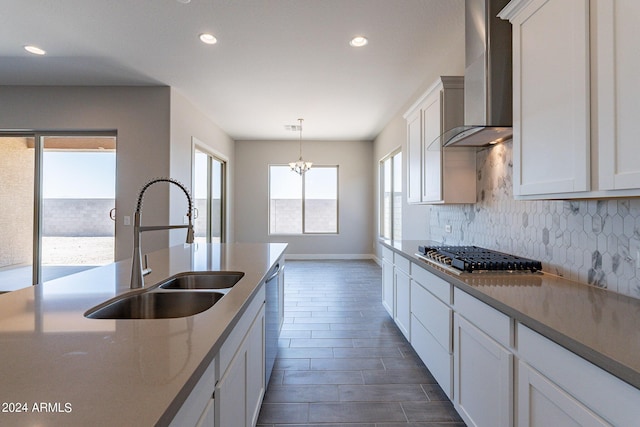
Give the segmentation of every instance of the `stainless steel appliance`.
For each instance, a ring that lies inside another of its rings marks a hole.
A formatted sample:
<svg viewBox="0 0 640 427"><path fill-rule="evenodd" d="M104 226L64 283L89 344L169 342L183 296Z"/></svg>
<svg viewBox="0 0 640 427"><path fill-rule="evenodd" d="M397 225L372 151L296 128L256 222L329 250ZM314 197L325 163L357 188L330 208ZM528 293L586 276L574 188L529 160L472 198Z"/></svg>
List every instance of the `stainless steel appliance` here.
<svg viewBox="0 0 640 427"><path fill-rule="evenodd" d="M445 132L438 140L445 147L455 146L480 147L512 139L512 25L496 16L506 6L509 0L465 0L465 61L464 92L465 126L458 127Z"/></svg>
<svg viewBox="0 0 640 427"><path fill-rule="evenodd" d="M424 260L444 268L457 274L464 272L470 273L483 272L496 272L500 271L511 272L521 272L534 273L542 270L541 262L534 260L504 253L476 246L434 246L426 245L424 246L419 246L417 256Z"/></svg>
<svg viewBox="0 0 640 427"><path fill-rule="evenodd" d="M278 350L278 342L280 331L280 323L279 319L280 305L279 296L280 287L284 285L279 279L281 270L285 266L278 262L272 269L267 278L265 284L266 295L265 310L265 387L268 385Z"/></svg>

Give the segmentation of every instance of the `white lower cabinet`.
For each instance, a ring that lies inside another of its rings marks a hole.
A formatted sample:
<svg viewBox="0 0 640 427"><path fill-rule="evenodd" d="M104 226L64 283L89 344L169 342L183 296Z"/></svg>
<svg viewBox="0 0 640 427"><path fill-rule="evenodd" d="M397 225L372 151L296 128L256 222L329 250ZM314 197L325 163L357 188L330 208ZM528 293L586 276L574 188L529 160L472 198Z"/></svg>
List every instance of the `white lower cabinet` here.
<svg viewBox="0 0 640 427"><path fill-rule="evenodd" d="M407 335L412 346L430 371L467 425L477 427L533 427L608 426L635 427L640 425L640 389L634 387L556 343L543 336L435 274L399 255L390 263L388 252L383 262L383 303L402 332Z"/></svg>
<svg viewBox="0 0 640 427"><path fill-rule="evenodd" d="M382 259L382 303L384 307L391 317L394 318L395 317L394 308L395 305L394 300L394 270L393 263L388 261L387 259Z"/></svg>
<svg viewBox="0 0 640 427"><path fill-rule="evenodd" d="M517 400L518 422L518 427L568 427L572 426L595 427L612 426L603 420L570 395L522 361L520 361L518 371L518 396Z"/></svg>
<svg viewBox="0 0 640 427"><path fill-rule="evenodd" d="M246 371L247 375L246 382L246 413L247 425L252 427L256 425L262 402L266 388L265 379L265 311L263 306L246 338L244 347L246 364Z"/></svg>
<svg viewBox="0 0 640 427"><path fill-rule="evenodd" d="M247 427L247 403L245 394L247 379L247 353L241 349L237 355L232 361L224 375L218 383L216 387L216 405L219 409L217 412L216 426L227 426L236 425L240 427Z"/></svg>
<svg viewBox="0 0 640 427"><path fill-rule="evenodd" d="M210 427L214 427L214 394L216 375L216 363L215 359L209 365L204 373L200 378L194 388L170 423L170 427L185 427L189 426L202 427L206 426Z"/></svg>
<svg viewBox="0 0 640 427"><path fill-rule="evenodd" d="M409 276L401 270L396 267L395 272L395 313L394 320L400 330L407 339L410 340L410 328L411 314L410 310L411 304L411 280Z"/></svg>
<svg viewBox="0 0 640 427"><path fill-rule="evenodd" d="M452 309L426 290L419 282L411 281L411 343L419 357L423 361L448 397L452 399L453 381L452 329Z"/></svg>
<svg viewBox="0 0 640 427"><path fill-rule="evenodd" d="M640 418L640 390L632 386L525 326L520 324L518 328L518 349L520 360L517 403L518 411L518 427L551 425L560 427L569 426L638 426ZM547 419L556 421L552 423L543 423Z"/></svg>
<svg viewBox="0 0 640 427"><path fill-rule="evenodd" d="M252 427L256 425L265 390L265 288L264 283L248 306L246 310L222 345L216 359L218 364L219 379L216 384L215 393L215 427Z"/></svg>
<svg viewBox="0 0 640 427"><path fill-rule="evenodd" d="M250 328L240 346L216 386L215 398L216 410L216 426L223 427L229 426L252 427L256 425L265 389L264 360L264 304L262 304Z"/></svg>
<svg viewBox="0 0 640 427"><path fill-rule="evenodd" d="M506 427L511 426L513 417L512 402L513 396L512 392L513 376L512 353L475 326L470 323L457 313L454 313L454 405L462 418L469 426L484 427Z"/></svg>

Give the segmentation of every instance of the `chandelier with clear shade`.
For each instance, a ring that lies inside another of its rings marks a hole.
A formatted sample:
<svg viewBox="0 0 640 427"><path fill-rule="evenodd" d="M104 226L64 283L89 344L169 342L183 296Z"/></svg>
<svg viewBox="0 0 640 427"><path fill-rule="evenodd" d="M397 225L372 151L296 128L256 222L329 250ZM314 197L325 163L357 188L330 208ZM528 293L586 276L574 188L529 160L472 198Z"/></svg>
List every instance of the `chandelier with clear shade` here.
<svg viewBox="0 0 640 427"><path fill-rule="evenodd" d="M299 140L299 145L300 155L298 161L289 163L291 170L301 175L303 174L311 168L313 163L304 161L302 157L302 126L303 118L298 119L299 123L299 131L300 135Z"/></svg>

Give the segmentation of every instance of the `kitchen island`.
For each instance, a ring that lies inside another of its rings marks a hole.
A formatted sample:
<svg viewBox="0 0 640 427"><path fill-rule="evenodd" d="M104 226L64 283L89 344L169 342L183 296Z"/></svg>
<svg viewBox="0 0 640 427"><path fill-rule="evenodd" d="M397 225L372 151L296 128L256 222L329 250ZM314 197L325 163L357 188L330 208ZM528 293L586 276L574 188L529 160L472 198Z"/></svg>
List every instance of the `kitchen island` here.
<svg viewBox="0 0 640 427"><path fill-rule="evenodd" d="M169 425L240 320L266 279L267 275L283 256L287 244L202 244L182 245L150 253L148 265L153 271L145 277L146 287L152 287L170 276L187 271L239 271L245 274L231 291L211 308L193 316L163 319L119 320L85 318L85 313L93 307L119 295L131 292L129 280L131 268L130 260L118 262L6 294L0 296L0 425L6 426Z"/></svg>

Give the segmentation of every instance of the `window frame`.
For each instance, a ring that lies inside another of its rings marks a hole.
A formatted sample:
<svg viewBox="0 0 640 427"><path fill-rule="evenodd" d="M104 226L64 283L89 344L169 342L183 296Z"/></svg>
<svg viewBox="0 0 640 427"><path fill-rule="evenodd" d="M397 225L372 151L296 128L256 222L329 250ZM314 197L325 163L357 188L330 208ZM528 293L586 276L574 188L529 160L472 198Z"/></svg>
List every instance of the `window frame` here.
<svg viewBox="0 0 640 427"><path fill-rule="evenodd" d="M324 168L331 169L335 169L336 177L336 184L335 193L336 201L335 216L336 224L335 231L305 231L306 227L306 184L305 173L301 175L302 184L301 187L301 232L295 233L272 232L271 227L272 210L271 185L272 174L271 173L272 167L285 167L290 169L289 165L281 164L268 164L268 203L267 232L268 236L298 236L327 235L338 235L340 231L340 217L339 213L340 197L340 178L339 165L318 165L314 164L312 170ZM292 170L291 174L296 174Z"/></svg>
<svg viewBox="0 0 640 427"><path fill-rule="evenodd" d="M207 199L208 209L207 216L205 220L206 226L205 239L207 243L212 243L214 238L218 238L218 243L226 243L227 239L227 202L227 197L228 193L227 189L228 171L228 158L205 144L205 143L192 136L191 163L191 184L192 194L195 204L196 174L196 151L197 151L207 156ZM213 208L212 210L213 194L212 182L213 174L213 161L220 164L220 220L218 225L220 229L220 236L213 236Z"/></svg>
<svg viewBox="0 0 640 427"><path fill-rule="evenodd" d="M396 223L396 211L394 201L394 196L396 185L399 184L400 190L400 209L402 209L402 199L404 194L402 184L402 176L403 154L400 146L382 157L379 161L378 169L379 175L378 192L379 196L378 211L378 234L379 238L393 240L398 240L402 238L402 214L400 213L399 223ZM385 213L385 174L384 170L386 161L389 161L391 166L390 171L391 192L390 227L390 237L384 236L385 222L386 218ZM398 174L395 169L395 163L400 164L400 170ZM399 230L400 236L395 236L396 226ZM400 154L400 158L397 162L393 159ZM396 183L396 177L400 177L400 182Z"/></svg>

